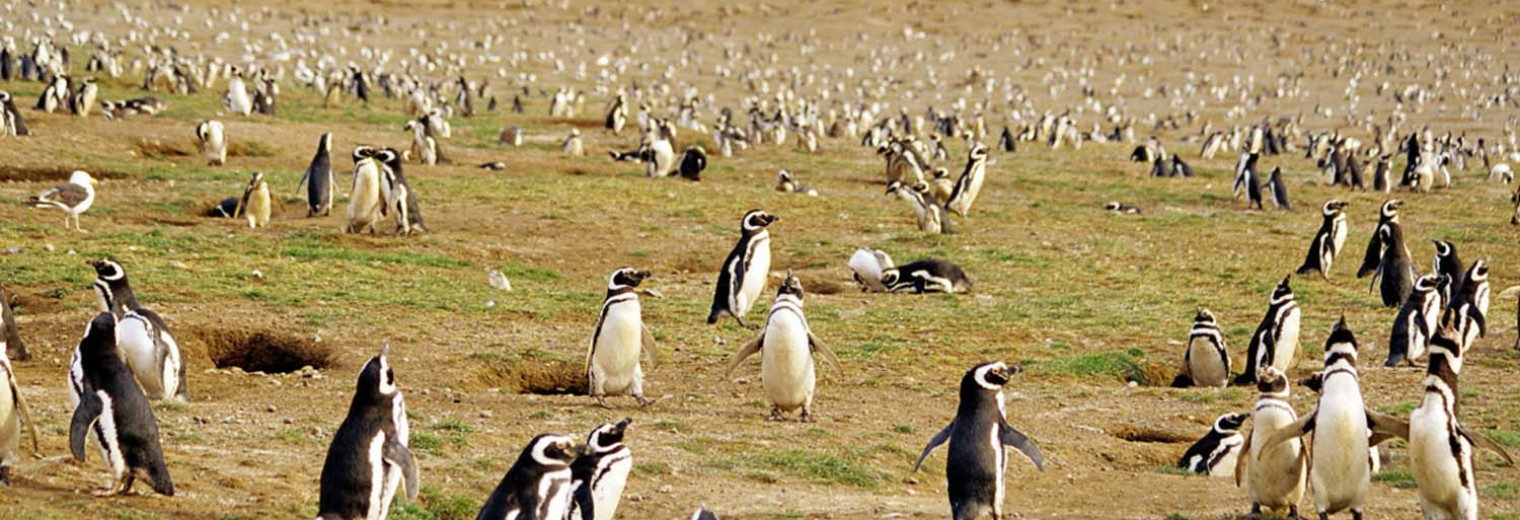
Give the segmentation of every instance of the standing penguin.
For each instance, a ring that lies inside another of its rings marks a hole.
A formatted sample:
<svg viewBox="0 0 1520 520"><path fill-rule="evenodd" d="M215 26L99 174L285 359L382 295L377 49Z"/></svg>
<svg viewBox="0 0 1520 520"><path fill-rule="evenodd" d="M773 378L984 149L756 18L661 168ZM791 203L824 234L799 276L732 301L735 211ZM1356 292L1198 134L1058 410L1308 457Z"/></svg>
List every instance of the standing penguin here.
<svg viewBox="0 0 1520 520"><path fill-rule="evenodd" d="M0 91L0 129L3 129L5 135L14 136L27 136L31 135L30 131L25 123L23 115L18 109L11 94L5 91Z"/></svg>
<svg viewBox="0 0 1520 520"><path fill-rule="evenodd" d="M6 341L0 335L0 485L11 485L10 475L12 466L18 457L22 432L21 425L23 420L31 433L33 453L40 453L36 425L23 398L19 392L10 360L6 353Z"/></svg>
<svg viewBox="0 0 1520 520"><path fill-rule="evenodd" d="M1181 373L1171 385L1178 388L1191 386L1210 387L1222 387L1228 384L1230 377L1231 363L1223 334L1219 327L1213 314L1208 309L1198 308L1189 336Z"/></svg>
<svg viewBox="0 0 1520 520"><path fill-rule="evenodd" d="M1290 284L1291 275L1286 277L1274 288L1267 311L1251 338L1248 348L1247 363L1242 372L1232 383L1236 385L1255 384L1255 378L1262 368L1272 366L1285 373L1295 365L1294 360L1299 341L1301 313Z"/></svg>
<svg viewBox="0 0 1520 520"><path fill-rule="evenodd" d="M298 185L297 192L304 184L307 188L308 210L307 217L320 216L324 217L329 215L336 196L336 181L332 170L330 155L332 144L332 133L323 133L319 139L318 149Z"/></svg>
<svg viewBox="0 0 1520 520"><path fill-rule="evenodd" d="M1374 274L1377 270L1382 259L1383 251L1379 230L1385 226L1400 226L1399 219L1399 209L1404 204L1402 200L1391 199L1384 202L1380 207L1379 220L1369 241L1362 265L1358 268L1357 278L1362 278Z"/></svg>
<svg viewBox="0 0 1520 520"><path fill-rule="evenodd" d="M988 159L986 147L978 143L972 143L965 168L944 206L949 211L963 217L968 217L972 205L979 194L985 179Z"/></svg>
<svg viewBox="0 0 1520 520"><path fill-rule="evenodd" d="M1439 323L1439 318L1444 306L1445 298L1438 288L1439 280L1444 277L1433 273L1417 279L1410 295L1401 306L1392 328L1392 333L1389 344L1389 354L1384 366L1393 367L1404 361L1413 367L1416 360L1425 354L1427 344Z"/></svg>
<svg viewBox="0 0 1520 520"><path fill-rule="evenodd" d="M418 490L418 471L409 448L409 427L403 395L399 390L388 356L389 342L385 342L378 355L369 360L361 370L347 416L337 430L329 447L320 477L320 495L318 520L385 520L398 487L404 481L408 500L415 500Z"/></svg>
<svg viewBox="0 0 1520 520"><path fill-rule="evenodd" d="M1282 179L1281 169L1275 166L1269 176L1267 188L1271 195L1275 207L1284 210L1291 210L1292 208L1287 189L1285 184Z"/></svg>
<svg viewBox="0 0 1520 520"><path fill-rule="evenodd" d="M776 422L783 419L782 414L800 409L799 422L813 422L812 406L816 384L815 367L812 357L816 352L843 374L837 357L811 330L802 309L804 293L800 280L789 272L781 286L763 332L744 346L729 365L726 376L730 376L737 365L757 352L762 354L761 374L767 396L772 405L769 419Z"/></svg>
<svg viewBox="0 0 1520 520"><path fill-rule="evenodd" d="M586 451L584 447L574 446L570 437L543 433L529 442L482 507L475 520L562 520L568 512L572 488L571 462Z"/></svg>
<svg viewBox="0 0 1520 520"><path fill-rule="evenodd" d="M189 401L186 376L186 367L177 344L164 320L153 311L142 306L137 300L123 268L120 264L108 258L89 262L97 275L94 284L101 312L110 312L118 321L115 327L116 340L119 344L123 360L135 375L147 397L154 400L169 399L183 403Z"/></svg>
<svg viewBox="0 0 1520 520"><path fill-rule="evenodd" d="M1454 330L1444 326L1431 341L1430 359L1424 383L1424 396L1421 406L1412 411L1407 431L1410 465L1420 496L1420 503L1426 519L1476 520L1478 516L1478 497L1473 460L1476 448L1486 448L1500 455L1511 467L1515 463L1503 447L1474 431L1463 428L1458 421L1458 379L1463 363L1463 347Z"/></svg>
<svg viewBox="0 0 1520 520"><path fill-rule="evenodd" d="M1258 400L1251 415L1253 427L1244 443L1245 451L1237 460L1235 475L1237 486L1245 488L1251 501L1251 517L1259 517L1263 508L1274 510L1287 509L1289 518L1298 518L1298 504L1302 497L1307 468L1305 452L1301 440L1292 439L1271 448L1264 445L1279 429L1294 422L1299 418L1288 400L1290 391L1287 379L1282 372L1273 367L1266 367L1257 377Z"/></svg>
<svg viewBox="0 0 1520 520"><path fill-rule="evenodd" d="M113 479L109 487L96 493L102 495L129 493L136 478L144 478L158 494L174 496L174 487L163 457L155 418L147 399L128 368L117 354L116 319L110 312L102 312L91 321L78 347L81 384L80 401L73 414L69 434L71 455L78 461L86 461L86 437L93 433L101 450L103 458L112 471Z"/></svg>
<svg viewBox="0 0 1520 520"><path fill-rule="evenodd" d="M242 214L246 219L251 230L260 227L267 227L271 215L272 203L268 185L261 172L254 172L251 176L240 201L234 211L234 215Z"/></svg>
<svg viewBox="0 0 1520 520"><path fill-rule="evenodd" d="M227 153L227 144L223 124L215 120L207 120L198 124L196 128L197 143L200 152L210 166L221 166L225 164Z"/></svg>
<svg viewBox="0 0 1520 520"><path fill-rule="evenodd" d="M7 294L3 287L0 287L0 342L5 343L6 347L0 350L15 360L22 361L32 359L20 336L14 320L14 314Z"/></svg>
<svg viewBox="0 0 1520 520"><path fill-rule="evenodd" d="M1374 191L1385 194L1391 192L1393 185L1390 176L1390 161L1391 155L1379 155L1374 171L1373 186Z"/></svg>
<svg viewBox="0 0 1520 520"><path fill-rule="evenodd" d="M1012 446L1043 471L1043 456L1033 441L1007 423L1002 389L1021 368L1008 366L1001 361L975 366L962 377L958 409L952 422L931 439L914 466L915 473L930 453L939 445L949 442L946 476L953 520L976 520L990 512L994 519L1003 518L1004 476L1007 460L1007 446Z"/></svg>
<svg viewBox="0 0 1520 520"><path fill-rule="evenodd" d="M1184 469L1196 474L1218 477L1232 476L1236 467L1238 458L1244 445L1244 437L1239 431L1250 414L1242 413L1229 413L1218 417L1208 433L1190 446L1177 464L1178 468Z"/></svg>
<svg viewBox="0 0 1520 520"><path fill-rule="evenodd" d="M367 230L373 234L376 230L376 225L388 211L386 203L381 197L381 189L382 179L381 174L382 164L375 157L378 151L370 146L357 146L352 154L355 165L353 182L346 213L345 233L359 233Z"/></svg>
<svg viewBox="0 0 1520 520"><path fill-rule="evenodd" d="M1256 179L1255 170L1256 163L1259 158L1259 154L1247 152L1241 155L1236 165L1232 182L1232 196L1238 201L1243 195L1248 197L1251 190L1249 185ZM1255 191L1259 192L1259 183Z"/></svg>
<svg viewBox="0 0 1520 520"><path fill-rule="evenodd" d="M1328 282L1328 273L1344 244L1347 232L1346 217L1343 210L1347 204L1343 201L1332 199L1322 206L1322 224L1311 243L1306 259L1296 272L1298 274L1306 274L1318 271Z"/></svg>
<svg viewBox="0 0 1520 520"><path fill-rule="evenodd" d="M603 424L592 431L588 436L585 453L574 460L571 467L573 493L567 520L610 520L614 518L633 465L631 451L623 442L627 427L632 419L626 418L616 424Z"/></svg>
<svg viewBox="0 0 1520 520"><path fill-rule="evenodd" d="M707 324L715 324L722 314L733 316L740 325L752 329L757 328L746 323L743 317L763 292L769 274L770 260L770 237L766 228L780 218L757 209L748 211L741 221L741 238L725 260L721 268Z"/></svg>
<svg viewBox="0 0 1520 520"><path fill-rule="evenodd" d="M1396 307L1405 300L1413 289L1413 283L1417 273L1411 261L1409 252L1405 244L1401 226L1395 225L1380 226L1377 232L1381 257L1371 283L1378 287L1383 305L1387 307Z"/></svg>
<svg viewBox="0 0 1520 520"><path fill-rule="evenodd" d="M1356 520L1361 520L1369 491L1372 466L1369 450L1383 440L1398 434L1396 420L1373 413L1365 407L1357 373L1357 340L1342 318L1335 325L1326 342L1325 368L1321 375L1321 392L1314 410L1292 423L1274 432L1262 448L1266 449L1313 432L1309 481L1317 511L1322 520L1348 509Z"/></svg>
<svg viewBox="0 0 1520 520"><path fill-rule="evenodd" d="M1432 266L1432 272L1440 277L1439 290L1444 302L1451 302L1456 294L1462 291L1466 278L1465 270L1454 245L1449 242L1431 239L1436 251Z"/></svg>
<svg viewBox="0 0 1520 520"><path fill-rule="evenodd" d="M1471 347L1478 337L1486 335L1486 316L1490 298L1490 289L1488 279L1488 269L1486 260L1481 259L1474 262L1465 275L1466 282L1463 288L1454 295L1448 307L1452 320L1452 325L1464 347Z"/></svg>
<svg viewBox="0 0 1520 520"><path fill-rule="evenodd" d="M415 231L428 232L421 215L417 194L403 172L403 162L398 152L390 147L375 152L374 158L381 163L381 192L384 203L394 214L397 224L397 234L407 235Z"/></svg>
<svg viewBox="0 0 1520 520"><path fill-rule="evenodd" d="M636 289L651 273L625 266L613 272L609 279L606 294L589 347L586 371L590 395L603 407L609 407L604 397L608 395L632 395L641 407L655 402L643 395L643 372L639 362L641 354L649 354L652 366L657 362L654 339L642 320L641 306Z"/></svg>

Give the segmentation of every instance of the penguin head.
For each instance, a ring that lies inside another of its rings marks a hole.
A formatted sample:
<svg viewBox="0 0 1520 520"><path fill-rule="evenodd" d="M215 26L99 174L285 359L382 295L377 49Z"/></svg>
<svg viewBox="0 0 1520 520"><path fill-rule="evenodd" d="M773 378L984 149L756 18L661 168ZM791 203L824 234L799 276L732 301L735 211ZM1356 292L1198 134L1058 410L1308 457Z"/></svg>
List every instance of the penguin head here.
<svg viewBox="0 0 1520 520"><path fill-rule="evenodd" d="M1443 280L1449 280L1449 276L1438 273L1430 273L1419 278L1415 281L1414 290L1421 293L1425 292L1436 291Z"/></svg>
<svg viewBox="0 0 1520 520"><path fill-rule="evenodd" d="M898 283L900 276L900 271L894 267L892 268L884 269L881 274L880 279L881 283L889 288Z"/></svg>
<svg viewBox="0 0 1520 520"><path fill-rule="evenodd" d="M558 469L568 467L573 460L584 452L585 448L574 444L571 438L562 435L552 434L543 434L534 438L526 447L524 455L535 464L543 468Z"/></svg>
<svg viewBox="0 0 1520 520"><path fill-rule="evenodd" d="M366 145L357 145L352 152L352 159L356 166L363 160L371 157L375 154L376 150L374 147Z"/></svg>
<svg viewBox="0 0 1520 520"><path fill-rule="evenodd" d="M781 169L778 174L778 183L786 183L792 181L792 174L786 169Z"/></svg>
<svg viewBox="0 0 1520 520"><path fill-rule="evenodd" d="M937 167L933 169L932 174L933 178L940 179L948 177L948 170L943 167Z"/></svg>
<svg viewBox="0 0 1520 520"><path fill-rule="evenodd" d="M120 264L108 258L101 258L103 259L89 261L88 264L96 271L98 279L110 282L126 282L126 275L124 270Z"/></svg>
<svg viewBox="0 0 1520 520"><path fill-rule="evenodd" d="M968 153L968 159L973 162L980 161L985 161L987 158L987 148L983 145L979 143L974 143Z"/></svg>
<svg viewBox="0 0 1520 520"><path fill-rule="evenodd" d="M1433 374L1440 369L1434 361L1438 357L1444 358L1445 364L1450 368L1454 375L1460 373L1462 366L1462 348L1461 333L1456 330L1452 322L1459 319L1460 311L1455 309L1447 311L1443 317L1441 325L1437 327L1429 342L1429 353L1431 357L1430 369Z"/></svg>
<svg viewBox="0 0 1520 520"><path fill-rule="evenodd" d="M1273 304L1281 303L1293 299L1294 294L1290 285L1291 278L1291 274L1285 276L1279 284L1274 288L1271 300Z"/></svg>
<svg viewBox="0 0 1520 520"><path fill-rule="evenodd" d="M1204 323L1209 323L1211 324L1216 322L1216 318L1209 309L1199 307L1195 315L1195 324Z"/></svg>
<svg viewBox="0 0 1520 520"><path fill-rule="evenodd" d="M1016 366L1011 367L1000 361L977 365L967 372L963 379L962 386L963 398L966 390L1000 392L1003 386L1009 382L1012 376L1022 371L1022 367Z"/></svg>
<svg viewBox="0 0 1520 520"><path fill-rule="evenodd" d="M366 397L365 401L378 400L382 398L389 398L397 393L397 388L394 373L389 362L388 356L390 344L387 339L378 354L367 362L359 375L355 397L356 402Z"/></svg>
<svg viewBox="0 0 1520 520"><path fill-rule="evenodd" d="M703 506L694 512L690 519L691 520L719 520L718 517L704 506Z"/></svg>
<svg viewBox="0 0 1520 520"><path fill-rule="evenodd" d="M117 347L116 338L116 326L117 322L115 316L109 312L100 312L89 323L79 346L81 353L89 352L96 353L110 353L114 355Z"/></svg>
<svg viewBox="0 0 1520 520"><path fill-rule="evenodd" d="M599 453L611 450L622 444L627 427L632 423L631 418L626 418L615 424L603 424L592 431L588 436L586 446L588 450Z"/></svg>
<svg viewBox="0 0 1520 520"><path fill-rule="evenodd" d="M388 147L374 152L373 158L385 165L392 168L393 171L398 170L401 161L400 154L393 148Z"/></svg>
<svg viewBox="0 0 1520 520"><path fill-rule="evenodd" d="M761 230L780 218L770 214L762 210L756 209L747 212L742 221L742 228L746 231L752 232Z"/></svg>
<svg viewBox="0 0 1520 520"><path fill-rule="evenodd" d="M1250 414L1244 413L1230 413L1219 416L1213 424L1213 429L1218 432L1224 433L1235 432L1239 430L1250 416Z"/></svg>
<svg viewBox="0 0 1520 520"><path fill-rule="evenodd" d="M800 278L793 274L789 269L783 281L778 289L778 297L788 295L793 296L799 299L803 298L804 294L804 290Z"/></svg>
<svg viewBox="0 0 1520 520"><path fill-rule="evenodd" d="M1333 199L1326 202L1323 207L1323 214L1327 216L1335 215L1341 213L1343 209L1347 206L1346 202L1337 199Z"/></svg>
<svg viewBox="0 0 1520 520"><path fill-rule="evenodd" d="M1286 399L1289 389L1285 375L1278 368L1271 366L1258 368L1256 373L1257 381L1257 390L1263 396L1269 396Z"/></svg>
<svg viewBox="0 0 1520 520"><path fill-rule="evenodd" d="M613 272L609 280L608 290L612 290L637 287L643 281L651 276L651 272L637 270L631 267L623 267Z"/></svg>
<svg viewBox="0 0 1520 520"><path fill-rule="evenodd" d="M892 181L888 186L885 194L892 194L903 188L903 183L900 181Z"/></svg>
<svg viewBox="0 0 1520 520"><path fill-rule="evenodd" d="M5 91L0 91L0 104L8 103L11 102L12 98L10 93Z"/></svg>
<svg viewBox="0 0 1520 520"><path fill-rule="evenodd" d="M1489 271L1486 259L1478 259L1469 268L1466 276L1469 287L1474 283L1487 281Z"/></svg>
<svg viewBox="0 0 1520 520"><path fill-rule="evenodd" d="M332 145L332 133L329 132L323 133L319 139L319 152L324 153L330 153Z"/></svg>
<svg viewBox="0 0 1520 520"><path fill-rule="evenodd" d="M259 184L264 183L264 173L255 171L251 174L250 179L248 186L248 189L255 189Z"/></svg>
<svg viewBox="0 0 1520 520"><path fill-rule="evenodd" d="M1354 365L1355 363L1358 345L1354 333L1349 327L1343 314L1335 325L1326 341L1325 348L1327 355L1326 367L1330 366L1338 356L1348 356Z"/></svg>
<svg viewBox="0 0 1520 520"><path fill-rule="evenodd" d="M1398 209L1404 205L1404 201L1397 199L1391 199L1384 202L1380 210L1380 214L1383 218L1390 219L1396 217L1398 213Z"/></svg>
<svg viewBox="0 0 1520 520"><path fill-rule="evenodd" d="M1450 257L1455 252L1454 247L1451 243L1437 239L1430 239L1436 250L1436 255L1438 260L1441 258Z"/></svg>

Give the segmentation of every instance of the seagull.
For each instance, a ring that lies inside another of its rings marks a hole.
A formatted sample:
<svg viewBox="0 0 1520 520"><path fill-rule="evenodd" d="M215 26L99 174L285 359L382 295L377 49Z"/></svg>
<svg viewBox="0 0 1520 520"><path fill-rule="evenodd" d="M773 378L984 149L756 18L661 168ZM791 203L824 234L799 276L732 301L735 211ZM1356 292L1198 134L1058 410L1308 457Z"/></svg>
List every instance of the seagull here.
<svg viewBox="0 0 1520 520"><path fill-rule="evenodd" d="M55 207L66 212L68 216L65 220L65 229L70 229L69 222L73 221L73 229L82 232L87 232L80 227L79 216L90 208L94 202L96 193L94 187L96 180L86 172L76 170L71 175L68 183L56 186L30 199L29 202L36 207Z"/></svg>

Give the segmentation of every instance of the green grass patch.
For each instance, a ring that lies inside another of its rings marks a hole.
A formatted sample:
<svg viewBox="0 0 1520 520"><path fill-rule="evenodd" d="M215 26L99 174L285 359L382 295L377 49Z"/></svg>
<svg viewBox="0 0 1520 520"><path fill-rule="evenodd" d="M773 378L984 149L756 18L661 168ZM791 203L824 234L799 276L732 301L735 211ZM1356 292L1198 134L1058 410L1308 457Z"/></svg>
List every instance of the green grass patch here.
<svg viewBox="0 0 1520 520"><path fill-rule="evenodd" d="M1416 487L1416 483L1413 475L1410 471L1401 469L1390 469L1373 475L1371 479L1374 482L1384 483L1396 488L1403 489L1410 489Z"/></svg>
<svg viewBox="0 0 1520 520"><path fill-rule="evenodd" d="M1031 373L1048 376L1065 376L1078 378L1107 377L1117 378L1126 381L1134 381L1142 385L1159 384L1159 381L1151 381L1144 369L1142 362L1145 353L1137 348L1124 351L1113 351L1095 354L1067 356L1034 361L1032 365Z"/></svg>
<svg viewBox="0 0 1520 520"><path fill-rule="evenodd" d="M447 494L431 486L423 486L416 502L406 502L399 492L389 518L397 520L472 520L478 512L479 506L476 499L467 496Z"/></svg>

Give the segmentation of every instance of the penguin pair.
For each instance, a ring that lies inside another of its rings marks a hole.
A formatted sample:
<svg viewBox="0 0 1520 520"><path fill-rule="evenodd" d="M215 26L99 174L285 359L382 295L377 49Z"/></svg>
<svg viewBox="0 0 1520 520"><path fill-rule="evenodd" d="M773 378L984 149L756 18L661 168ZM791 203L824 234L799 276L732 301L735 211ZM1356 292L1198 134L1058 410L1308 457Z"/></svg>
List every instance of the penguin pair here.
<svg viewBox="0 0 1520 520"><path fill-rule="evenodd" d="M1328 273L1344 245L1347 233L1346 217L1344 211L1347 204L1342 201L1333 199L1322 205L1322 223L1311 243L1306 259L1296 272L1301 275L1316 272L1320 273L1325 280L1329 280Z"/></svg>
<svg viewBox="0 0 1520 520"><path fill-rule="evenodd" d="M1291 275L1285 277L1273 290L1267 311L1252 336L1248 348L1246 364L1241 374L1231 383L1237 385L1255 384L1259 371L1267 367L1273 367L1286 374L1294 365L1294 359L1298 347L1301 322L1301 312L1290 284Z"/></svg>
<svg viewBox="0 0 1520 520"><path fill-rule="evenodd" d="M128 494L137 478L144 478L159 495L174 496L174 486L163 457L157 424L148 401L132 372L118 354L118 319L110 312L102 312L92 319L76 351L70 377L78 376L71 386L78 392L78 403L73 412L69 430L70 455L82 462L86 460L86 439L93 435L112 474L112 481L106 489L97 491L97 495Z"/></svg>
<svg viewBox="0 0 1520 520"><path fill-rule="evenodd" d="M336 180L333 173L331 163L332 133L323 133L319 138L318 148L306 171L298 183L297 189L298 193L303 186L307 186L308 212L307 217L321 216L325 217L329 215L336 196Z"/></svg>
<svg viewBox="0 0 1520 520"><path fill-rule="evenodd" d="M1175 388L1183 388L1195 386L1204 387L1222 387L1228 385L1230 378L1231 362L1226 346L1225 338L1213 314L1207 309L1199 308L1189 334L1181 373L1174 380L1171 386Z"/></svg>
<svg viewBox="0 0 1520 520"><path fill-rule="evenodd" d="M1177 463L1177 467L1197 474L1218 477L1225 477L1233 475L1244 443L1244 436L1239 432L1250 415L1245 413L1232 413L1218 416L1209 431L1188 449Z"/></svg>
<svg viewBox="0 0 1520 520"><path fill-rule="evenodd" d="M607 395L632 395L641 407L655 402L643 395L644 376L640 361L641 354L649 355L651 368L657 361L654 339L643 321L637 287L651 275L648 271L641 271L625 266L613 272L609 278L606 293L589 346L586 372L590 394L602 407L609 407L605 399Z"/></svg>
<svg viewBox="0 0 1520 520"><path fill-rule="evenodd" d="M942 444L949 443L946 470L949 499L954 520L977 520L990 513L994 519L1004 518L1003 509L1008 448L1012 447L1032 462L1038 470L1043 471L1044 459L1037 445L1027 436L1007 423L1003 388L1022 368L1009 366L1002 362L993 362L976 366L966 372L960 383L958 409L952 422L932 438L916 462L913 471L917 471L933 450Z"/></svg>
<svg viewBox="0 0 1520 520"><path fill-rule="evenodd" d="M554 434L543 434L536 437L526 445L515 462L495 488L477 515L477 520L558 520L566 518L569 513L574 489L572 463L589 452L586 446L574 444L570 437Z"/></svg>
<svg viewBox="0 0 1520 520"><path fill-rule="evenodd" d="M346 416L333 437L320 475L319 509L317 520L385 519L398 489L404 482L407 500L415 500L418 490L418 470L409 446L409 425L403 396L398 386L388 354L390 346L387 341L377 355L366 362L359 374L353 398Z"/></svg>
<svg viewBox="0 0 1520 520"><path fill-rule="evenodd" d="M94 284L100 311L114 315L113 332L122 355L122 360L135 376L145 396L154 400L168 399L183 403L189 401L185 363L178 345L166 323L159 315L138 302L123 267L109 258L88 262L97 274ZM84 397L84 377L79 372L83 352L75 351L70 372L72 399Z"/></svg>
<svg viewBox="0 0 1520 520"><path fill-rule="evenodd" d="M843 371L837 357L812 331L803 312L804 290L798 277L789 272L779 290L763 332L743 346L728 367L726 377L731 375L735 367L749 357L757 353L762 354L761 375L767 398L772 405L769 420L781 421L784 414L800 409L799 422L814 422L813 403L816 384L814 354L818 354L843 375Z"/></svg>
<svg viewBox="0 0 1520 520"><path fill-rule="evenodd" d="M770 237L767 227L777 221L778 217L756 208L747 212L741 220L741 237L722 265L709 315L706 322L714 325L722 314L732 316L742 326L749 328L758 328L745 322L744 317L763 291L768 279L771 258Z"/></svg>
<svg viewBox="0 0 1520 520"><path fill-rule="evenodd" d="M935 259L925 259L900 266L883 269L880 280L888 292L935 293L961 293L970 292L973 288L973 283L959 266L947 261Z"/></svg>

